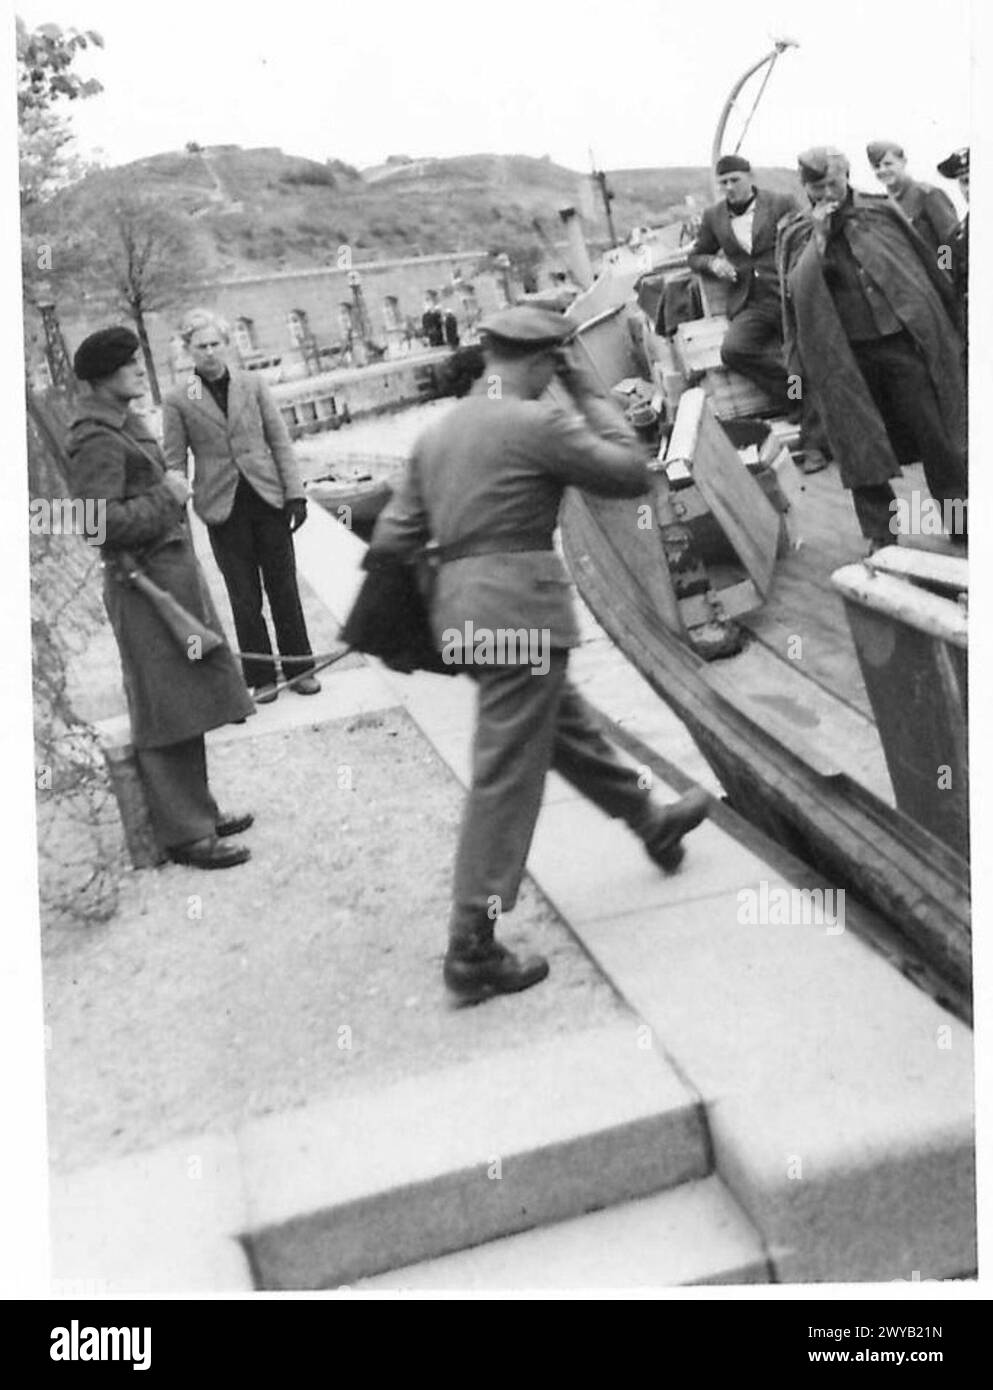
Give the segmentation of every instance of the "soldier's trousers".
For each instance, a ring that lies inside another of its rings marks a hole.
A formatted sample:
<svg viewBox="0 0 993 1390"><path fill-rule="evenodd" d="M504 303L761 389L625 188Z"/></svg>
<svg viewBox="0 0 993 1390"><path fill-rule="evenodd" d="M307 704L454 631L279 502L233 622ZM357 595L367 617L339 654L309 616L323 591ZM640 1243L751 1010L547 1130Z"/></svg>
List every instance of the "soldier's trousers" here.
<svg viewBox="0 0 993 1390"><path fill-rule="evenodd" d="M472 780L463 811L456 858L451 933L455 940L489 914L490 919L514 907L539 812L547 771L554 769L611 817L624 819L636 833L647 832L653 817L649 790L639 784L637 772L621 762L611 744L596 727L589 707L567 678L568 651L555 650L546 674L533 674L530 665L476 666L468 669L478 687L477 721L472 756Z"/></svg>
<svg viewBox="0 0 993 1390"><path fill-rule="evenodd" d="M155 838L161 849L165 851L214 835L219 811L208 785L204 739L201 735L179 743L160 747L137 749L136 754Z"/></svg>
<svg viewBox="0 0 993 1390"><path fill-rule="evenodd" d="M933 501L948 507L950 520L965 515L965 500L968 494L967 459L964 448L949 437L941 416L936 392L925 364L906 332L851 345L870 393L885 424L900 465L920 459ZM853 504L864 536L894 542L892 503L896 497L889 482L852 487Z"/></svg>

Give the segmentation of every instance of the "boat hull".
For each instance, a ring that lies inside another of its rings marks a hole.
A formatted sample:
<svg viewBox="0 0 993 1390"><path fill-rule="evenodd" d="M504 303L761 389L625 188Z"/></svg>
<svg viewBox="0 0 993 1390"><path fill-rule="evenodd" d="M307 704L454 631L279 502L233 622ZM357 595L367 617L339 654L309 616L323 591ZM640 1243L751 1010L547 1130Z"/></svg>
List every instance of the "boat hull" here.
<svg viewBox="0 0 993 1390"><path fill-rule="evenodd" d="M824 775L759 728L706 680L707 664L662 620L650 598L642 575L629 568L631 523L622 519L617 505L571 490L561 517L564 551L580 593L604 630L685 724L726 791L731 806L817 870L833 886L846 889L885 918L959 995L968 995L971 974L968 862L940 839L842 773Z"/></svg>

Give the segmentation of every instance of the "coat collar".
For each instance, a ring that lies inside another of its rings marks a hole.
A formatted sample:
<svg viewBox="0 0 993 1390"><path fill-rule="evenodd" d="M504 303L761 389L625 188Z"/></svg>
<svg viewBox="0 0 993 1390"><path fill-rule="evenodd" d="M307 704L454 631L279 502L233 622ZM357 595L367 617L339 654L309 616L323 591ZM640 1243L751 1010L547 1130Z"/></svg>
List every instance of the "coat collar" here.
<svg viewBox="0 0 993 1390"><path fill-rule="evenodd" d="M125 405L116 406L96 397L92 397L80 402L73 423L78 423L88 420L92 420L121 430L130 415L129 407Z"/></svg>

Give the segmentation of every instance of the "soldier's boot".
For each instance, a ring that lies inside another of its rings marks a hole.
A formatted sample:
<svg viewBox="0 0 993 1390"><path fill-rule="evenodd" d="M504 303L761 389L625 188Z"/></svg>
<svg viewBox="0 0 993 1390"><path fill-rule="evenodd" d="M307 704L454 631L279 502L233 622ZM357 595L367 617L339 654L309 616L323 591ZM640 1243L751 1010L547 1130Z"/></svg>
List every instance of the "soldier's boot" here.
<svg viewBox="0 0 993 1390"><path fill-rule="evenodd" d="M709 812L710 796L700 788L695 788L674 803L666 805L652 804L644 822L633 827L642 840L647 853L654 863L667 872L675 872L685 856L685 847L682 842L684 836L702 822Z"/></svg>
<svg viewBox="0 0 993 1390"><path fill-rule="evenodd" d="M453 921L448 950L444 961L443 976L458 1005L476 1004L500 994L521 992L542 981L549 974L549 962L538 954L520 958L494 939L494 923L484 913L467 919L456 911Z"/></svg>

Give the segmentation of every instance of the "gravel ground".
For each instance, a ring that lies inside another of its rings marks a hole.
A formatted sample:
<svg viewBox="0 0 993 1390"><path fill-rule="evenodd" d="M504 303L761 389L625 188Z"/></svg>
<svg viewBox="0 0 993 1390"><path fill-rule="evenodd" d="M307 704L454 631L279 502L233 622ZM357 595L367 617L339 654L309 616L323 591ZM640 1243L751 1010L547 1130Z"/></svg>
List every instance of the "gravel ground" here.
<svg viewBox="0 0 993 1390"><path fill-rule="evenodd" d="M532 991L464 1010L451 1007L440 976L455 835L462 789L402 710L232 742L211 752L212 784L224 808L254 808L257 823L245 837L254 859L237 869L212 874L177 866L128 874L117 918L91 929L50 928L44 935L45 1007L50 1043L47 1088L51 1161L59 1170L99 1162L192 1133L224 1130L247 1118L423 1072L506 1048L615 1021L625 1008L530 881L500 934L512 945L526 943L551 956L551 979Z"/></svg>

